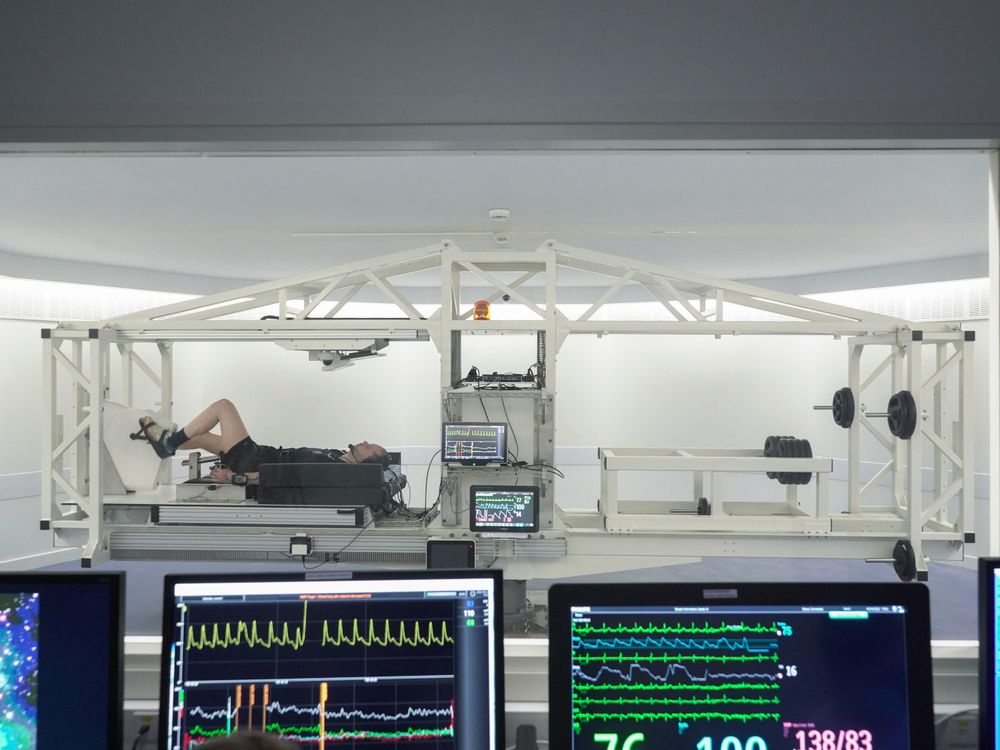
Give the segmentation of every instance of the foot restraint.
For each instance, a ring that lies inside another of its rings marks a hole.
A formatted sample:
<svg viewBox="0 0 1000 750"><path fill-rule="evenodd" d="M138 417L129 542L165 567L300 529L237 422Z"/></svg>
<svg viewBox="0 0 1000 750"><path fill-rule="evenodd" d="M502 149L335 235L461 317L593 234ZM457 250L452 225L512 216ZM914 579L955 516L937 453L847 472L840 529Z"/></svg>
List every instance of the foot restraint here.
<svg viewBox="0 0 1000 750"><path fill-rule="evenodd" d="M139 425L142 437L148 441L156 453L161 458L167 458L172 456L176 452L168 446L167 441L173 432L157 424L153 417L146 416L139 418ZM138 433L133 433L130 437L137 439Z"/></svg>

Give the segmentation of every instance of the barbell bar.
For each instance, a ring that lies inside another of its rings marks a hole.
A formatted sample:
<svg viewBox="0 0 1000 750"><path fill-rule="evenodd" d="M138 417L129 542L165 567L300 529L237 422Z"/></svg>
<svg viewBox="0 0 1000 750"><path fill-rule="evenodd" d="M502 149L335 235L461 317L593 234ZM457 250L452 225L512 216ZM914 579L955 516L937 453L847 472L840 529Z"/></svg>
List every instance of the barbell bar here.
<svg viewBox="0 0 1000 750"><path fill-rule="evenodd" d="M914 398L908 390L902 390L890 396L885 412L863 412L866 417L879 418L886 418L890 433L900 439L907 440L911 438L916 429L918 415ZM813 410L832 410L835 423L846 429L853 424L856 410L854 396L850 388L844 387L835 392L831 405L814 405Z"/></svg>

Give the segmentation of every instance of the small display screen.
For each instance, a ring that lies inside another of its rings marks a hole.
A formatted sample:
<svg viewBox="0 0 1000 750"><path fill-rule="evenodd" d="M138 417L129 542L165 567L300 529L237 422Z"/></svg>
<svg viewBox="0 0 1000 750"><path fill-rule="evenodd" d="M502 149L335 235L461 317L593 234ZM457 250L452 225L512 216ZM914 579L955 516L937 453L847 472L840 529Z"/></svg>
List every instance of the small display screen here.
<svg viewBox="0 0 1000 750"><path fill-rule="evenodd" d="M506 445L507 425L503 423L478 423L463 422L459 423L442 423L442 461L446 463L457 463L471 465L478 465L503 462L506 458Z"/></svg>
<svg viewBox="0 0 1000 750"><path fill-rule="evenodd" d="M530 533L537 532L539 527L539 491L537 487L529 486L471 486L470 491L471 530L489 532L515 532Z"/></svg>

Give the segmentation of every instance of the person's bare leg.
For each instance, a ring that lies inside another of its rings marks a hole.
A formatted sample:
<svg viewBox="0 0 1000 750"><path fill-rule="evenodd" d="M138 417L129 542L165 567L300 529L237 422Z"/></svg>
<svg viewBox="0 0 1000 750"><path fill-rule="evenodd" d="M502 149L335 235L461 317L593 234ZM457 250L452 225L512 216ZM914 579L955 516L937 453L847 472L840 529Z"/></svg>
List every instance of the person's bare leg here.
<svg viewBox="0 0 1000 750"><path fill-rule="evenodd" d="M219 425L221 433L215 446L220 450L213 450L206 445L205 449L217 454L222 451L228 451L237 443L250 435L235 406L227 399L220 399L212 404L201 413L195 417L185 426L184 431L189 439L181 448L185 448L196 440L208 436L215 426Z"/></svg>
<svg viewBox="0 0 1000 750"><path fill-rule="evenodd" d="M188 440L179 447L180 450L201 450L206 451L215 455L220 455L223 450L222 445L222 436L211 433L206 433Z"/></svg>

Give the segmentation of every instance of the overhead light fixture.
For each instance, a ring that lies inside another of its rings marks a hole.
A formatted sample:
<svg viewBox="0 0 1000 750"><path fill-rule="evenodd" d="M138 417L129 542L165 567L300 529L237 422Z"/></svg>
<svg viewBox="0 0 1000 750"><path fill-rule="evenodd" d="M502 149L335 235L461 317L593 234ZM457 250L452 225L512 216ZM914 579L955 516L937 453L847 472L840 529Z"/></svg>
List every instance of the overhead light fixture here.
<svg viewBox="0 0 1000 750"><path fill-rule="evenodd" d="M490 219L494 221L507 221L510 217L510 210L505 208L495 208L489 210L488 214Z"/></svg>

